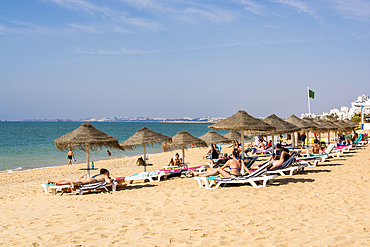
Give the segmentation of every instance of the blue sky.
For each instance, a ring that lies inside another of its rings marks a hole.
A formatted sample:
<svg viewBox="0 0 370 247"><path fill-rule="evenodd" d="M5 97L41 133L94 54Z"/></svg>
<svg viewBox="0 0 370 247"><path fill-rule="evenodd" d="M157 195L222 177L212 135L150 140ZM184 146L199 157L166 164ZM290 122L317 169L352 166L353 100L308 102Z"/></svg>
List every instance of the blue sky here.
<svg viewBox="0 0 370 247"><path fill-rule="evenodd" d="M328 0L316 1L286 0L231 0L227 1L159 0L22 0L13 1L0 0L0 119L13 120L51 118L64 118L77 119L91 117L131 116L138 117L230 116L242 108L253 116L264 117L274 113L281 117L307 112L307 86L316 92L310 111L318 113L349 104L362 94L370 95L370 0Z"/></svg>

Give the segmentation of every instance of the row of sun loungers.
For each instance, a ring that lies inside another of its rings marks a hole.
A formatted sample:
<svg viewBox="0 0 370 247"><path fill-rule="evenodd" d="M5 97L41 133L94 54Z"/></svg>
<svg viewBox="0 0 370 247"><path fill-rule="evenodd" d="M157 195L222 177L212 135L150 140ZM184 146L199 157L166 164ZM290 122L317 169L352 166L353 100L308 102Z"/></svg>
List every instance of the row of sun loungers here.
<svg viewBox="0 0 370 247"><path fill-rule="evenodd" d="M348 152L354 146L350 145L335 146L335 144L331 144L325 149L323 154L317 155L313 155L306 157L298 157L298 152L293 151L290 158L280 166L272 170L269 168L272 166L272 162L267 162L250 174L244 176L234 177L222 177L218 176L204 177L193 177L198 183L199 187L209 189L215 189L222 185L229 184L242 184L249 183L255 188L265 187L270 182L271 182L279 176L291 176L296 173L302 172L305 167L314 167L320 162L324 162L331 157L340 157L344 152ZM105 181L96 183L75 186L75 190L80 192L77 194L81 195L86 191L94 191L98 190L109 191L108 188L115 192L117 185L125 185L134 181L139 180L154 182L158 182L162 179L166 179L174 176L178 177L183 175L186 177L193 171L201 172L206 170L211 167L209 165L186 168L163 169L152 172L143 172L124 177L115 178L112 184L107 184ZM46 194L56 194L60 191L62 195L65 191L70 191L75 194L70 185L64 185L42 184ZM258 156L245 158L245 164L248 168L256 161ZM361 145L365 145L369 143L363 141Z"/></svg>

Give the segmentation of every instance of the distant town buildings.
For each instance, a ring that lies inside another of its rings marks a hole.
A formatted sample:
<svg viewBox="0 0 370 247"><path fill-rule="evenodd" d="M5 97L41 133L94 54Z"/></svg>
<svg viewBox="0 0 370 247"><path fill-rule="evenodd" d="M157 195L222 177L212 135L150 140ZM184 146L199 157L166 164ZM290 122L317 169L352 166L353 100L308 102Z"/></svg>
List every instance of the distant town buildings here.
<svg viewBox="0 0 370 247"><path fill-rule="evenodd" d="M368 96L364 94L359 96L358 96L357 100L351 103L351 108L344 106L341 107L340 110L335 108L331 109L329 112L325 112L324 111L322 115L312 114L311 112L311 117L327 118L327 116L333 116L337 115L339 120L349 119L356 114L360 114L361 112L361 106L364 105L363 112L364 110L364 114L370 114L370 101L369 96ZM301 118L308 117L309 117L309 113L303 113L302 115L301 113Z"/></svg>
<svg viewBox="0 0 370 247"><path fill-rule="evenodd" d="M206 122L213 123L218 122L224 119L225 118L219 117L202 117L194 118L190 117L178 118L158 118L136 117L104 117L100 118L94 117L92 118L87 118L78 120L64 119L36 119L22 120L22 122L174 122L185 123L189 122L189 123L193 122L198 123Z"/></svg>

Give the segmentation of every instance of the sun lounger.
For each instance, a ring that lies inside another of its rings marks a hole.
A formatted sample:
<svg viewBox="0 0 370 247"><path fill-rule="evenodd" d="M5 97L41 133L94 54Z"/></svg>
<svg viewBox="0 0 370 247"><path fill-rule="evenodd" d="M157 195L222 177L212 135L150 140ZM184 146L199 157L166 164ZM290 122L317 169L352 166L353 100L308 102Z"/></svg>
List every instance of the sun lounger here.
<svg viewBox="0 0 370 247"><path fill-rule="evenodd" d="M115 180L111 183L107 184L105 180L101 182L93 183L82 185L76 185L75 188L79 190L79 195L82 195L84 191L102 189L106 189L104 190L108 191L107 187L112 187L112 191L115 191L116 189L117 182ZM45 194L50 194L56 195L58 191L62 191L61 195L66 191L71 191L73 195L74 194L74 190L72 189L71 185L65 185L45 184L41 184L45 191Z"/></svg>
<svg viewBox="0 0 370 247"><path fill-rule="evenodd" d="M317 164L321 161L322 161L321 157L315 156L311 156L307 157L296 157L296 161L303 164L307 164L307 167L316 167Z"/></svg>
<svg viewBox="0 0 370 247"><path fill-rule="evenodd" d="M156 172L144 172L138 173L128 176L125 177L125 181L128 182L136 180L148 180L151 182L159 182L160 180L161 175L159 171L154 171ZM155 179L157 180L154 180Z"/></svg>
<svg viewBox="0 0 370 247"><path fill-rule="evenodd" d="M206 177L194 177L194 178L198 183L199 187L209 189L211 189L212 185L215 185L214 189L218 188L221 184L249 183L255 188L265 187L268 181L274 179L279 176L275 175L267 176L265 175L268 168L268 167L272 165L269 163L265 163L255 171L252 173L245 176L235 177L220 177L216 176ZM257 185L258 181L262 185Z"/></svg>
<svg viewBox="0 0 370 247"><path fill-rule="evenodd" d="M43 187L45 191L45 194L49 194L56 195L57 193L57 192L61 191L62 193L63 194L65 190L68 190L73 192L71 185L64 185L46 184L41 184L41 187Z"/></svg>
<svg viewBox="0 0 370 247"><path fill-rule="evenodd" d="M291 152L293 153L292 154L290 158L282 164L279 166L273 169L268 170L267 173L268 174L278 174L282 176L292 176L294 173L299 172L305 170L303 169L309 165L306 163L300 163L296 162L296 153Z"/></svg>

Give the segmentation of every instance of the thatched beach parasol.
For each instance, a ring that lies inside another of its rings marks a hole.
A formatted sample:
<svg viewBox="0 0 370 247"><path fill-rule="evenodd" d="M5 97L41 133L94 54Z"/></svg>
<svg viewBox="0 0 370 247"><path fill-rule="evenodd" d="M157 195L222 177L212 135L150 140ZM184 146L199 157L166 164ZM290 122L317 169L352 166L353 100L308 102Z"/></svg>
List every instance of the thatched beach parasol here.
<svg viewBox="0 0 370 247"><path fill-rule="evenodd" d="M341 120L337 122L342 125L346 130L347 131L352 131L353 128L352 125L349 124L343 120Z"/></svg>
<svg viewBox="0 0 370 247"><path fill-rule="evenodd" d="M299 118L293 114L292 115L285 119L284 121L288 122L299 127L301 127L300 128L302 132L315 131L316 129L316 125Z"/></svg>
<svg viewBox="0 0 370 247"><path fill-rule="evenodd" d="M309 135L310 131L314 131L317 130L316 124L314 123L309 122L299 118L293 114L292 115L285 119L285 121L300 127L302 132L307 133L307 138L306 136L307 144L307 153L308 155L309 139Z"/></svg>
<svg viewBox="0 0 370 247"><path fill-rule="evenodd" d="M198 147L207 147L207 146L206 142L190 134L186 131L180 131L174 136L173 136L171 141L165 141L162 145L164 151L168 151L173 149L176 148L180 148L183 150L182 151L183 162L185 166L185 153L184 149L188 147L189 146L194 145Z"/></svg>
<svg viewBox="0 0 370 247"><path fill-rule="evenodd" d="M348 119L344 119L346 120L342 120L353 127L357 126L359 123L353 121Z"/></svg>
<svg viewBox="0 0 370 247"><path fill-rule="evenodd" d="M241 140L241 134L237 131L231 130L226 134L223 136L225 137L232 141ZM252 143L252 137L250 136L244 136L244 140L251 140ZM233 141L233 151L235 148L235 144Z"/></svg>
<svg viewBox="0 0 370 247"><path fill-rule="evenodd" d="M146 148L147 144L159 143L171 139L171 137L167 136L151 130L146 127L142 127L144 128L139 129L136 133L125 141L119 145L123 148L133 148L141 146L143 146L144 150L144 171L146 171Z"/></svg>
<svg viewBox="0 0 370 247"><path fill-rule="evenodd" d="M285 121L274 114L271 115L267 117L262 121L276 128L276 130L272 133L272 151L274 148L274 134L278 134L293 133L300 130L300 127L297 126L286 121Z"/></svg>
<svg viewBox="0 0 370 247"><path fill-rule="evenodd" d="M118 144L118 139L103 132L97 129L90 124L92 123L82 123L82 125L73 131L62 136L54 140L55 144L58 149L62 151L66 151L70 148L74 148L79 149L86 152L87 158L87 170L88 176L90 176L89 155L90 150L94 151L98 149L102 149L103 147L107 147L112 149L116 149L125 150Z"/></svg>
<svg viewBox="0 0 370 247"><path fill-rule="evenodd" d="M275 128L266 123L259 119L253 117L249 115L246 111L240 109L237 113L219 122L214 124L211 126L209 126L209 128L218 129L223 129L239 131L237 130L241 130L241 134L242 158L244 158L244 131L252 135L259 131L263 131L266 132L271 131L275 131Z"/></svg>
<svg viewBox="0 0 370 247"><path fill-rule="evenodd" d="M210 130L205 134L199 137L199 139L201 139L207 143L209 146L209 144L226 143L231 143L232 141L225 137L212 130Z"/></svg>
<svg viewBox="0 0 370 247"><path fill-rule="evenodd" d="M332 124L329 122L325 121L321 119L316 119L315 122L319 123L326 127L328 132L328 143L330 143L330 131L336 131L334 132L338 131L338 127L336 125Z"/></svg>

